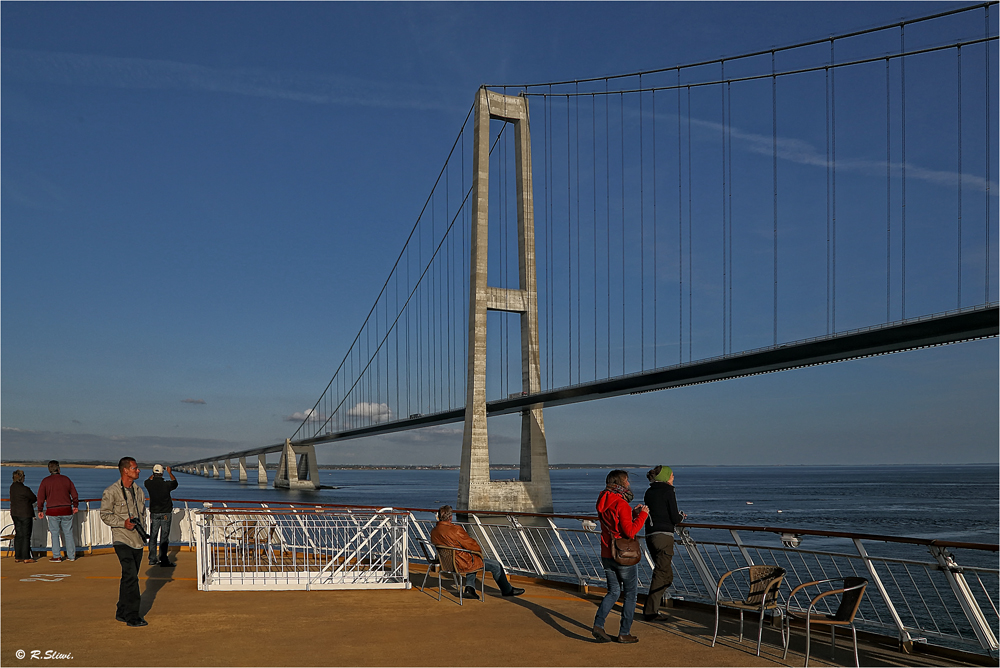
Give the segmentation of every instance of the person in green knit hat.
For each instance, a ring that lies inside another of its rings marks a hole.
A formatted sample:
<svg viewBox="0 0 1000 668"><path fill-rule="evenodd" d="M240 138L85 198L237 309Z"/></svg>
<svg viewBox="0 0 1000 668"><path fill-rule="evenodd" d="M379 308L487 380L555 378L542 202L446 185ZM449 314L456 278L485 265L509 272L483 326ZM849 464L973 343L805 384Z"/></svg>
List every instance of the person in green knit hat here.
<svg viewBox="0 0 1000 668"><path fill-rule="evenodd" d="M647 547L654 564L653 572L643 611L643 618L647 621L667 621L670 617L658 611L667 589L672 585L673 573L671 564L674 551L674 527L686 518L685 514L678 511L677 503L673 484L675 475L669 466L658 465L646 473L650 485L644 495L644 504L649 507L649 516L646 523L645 531Z"/></svg>

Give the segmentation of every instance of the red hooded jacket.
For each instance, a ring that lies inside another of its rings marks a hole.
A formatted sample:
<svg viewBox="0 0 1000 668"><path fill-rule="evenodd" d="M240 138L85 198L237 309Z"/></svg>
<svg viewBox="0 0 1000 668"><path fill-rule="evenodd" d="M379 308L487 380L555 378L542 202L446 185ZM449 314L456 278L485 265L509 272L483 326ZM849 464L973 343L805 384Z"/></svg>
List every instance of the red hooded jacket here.
<svg viewBox="0 0 1000 668"><path fill-rule="evenodd" d="M647 517L647 513L643 511L634 516L632 509L622 496L609 490L604 490L599 496L596 507L601 523L601 557L606 558L612 558L611 545L611 539L620 537L634 538L642 528Z"/></svg>

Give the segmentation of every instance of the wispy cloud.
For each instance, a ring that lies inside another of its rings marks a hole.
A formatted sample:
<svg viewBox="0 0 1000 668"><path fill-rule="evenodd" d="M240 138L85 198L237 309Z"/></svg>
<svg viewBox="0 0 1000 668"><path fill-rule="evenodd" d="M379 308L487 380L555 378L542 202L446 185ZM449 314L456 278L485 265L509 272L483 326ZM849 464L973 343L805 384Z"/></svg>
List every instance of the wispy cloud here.
<svg viewBox="0 0 1000 668"><path fill-rule="evenodd" d="M757 154L770 156L775 153L779 159L799 164L826 168L828 163L833 166L832 161L828 161L825 150L822 152L810 143L801 139L752 133L734 127L728 129L733 140L747 151ZM907 180L913 179L948 187L957 187L960 179L958 172L925 168L911 162L905 162ZM839 158L835 164L837 170L884 177L886 172L886 162L866 159ZM961 177L962 186L971 190L990 191L997 195L998 183L974 174L964 173ZM692 125L721 136L726 129L721 123L691 119ZM889 161L890 173L897 178L902 174L904 163Z"/></svg>
<svg viewBox="0 0 1000 668"><path fill-rule="evenodd" d="M186 398L181 400L181 403L191 404L202 405L206 404L206 400L200 399Z"/></svg>
<svg viewBox="0 0 1000 668"><path fill-rule="evenodd" d="M371 107L458 111L462 105L450 103L445 89L408 83L371 81L366 79L336 75L281 71L258 68L219 68L172 61L113 57L70 53L12 49L4 49L2 61L2 73L4 78L68 85L94 86L134 90L190 90L264 98L288 100L306 103Z"/></svg>
<svg viewBox="0 0 1000 668"><path fill-rule="evenodd" d="M392 420L394 415L387 403L359 402L346 412L347 416L352 417L359 417L368 419L375 423L379 423Z"/></svg>
<svg viewBox="0 0 1000 668"><path fill-rule="evenodd" d="M305 420L310 419L325 421L325 418L319 413L313 409L308 409L308 410L296 412L288 416L284 417L284 421L295 422L301 422Z"/></svg>
<svg viewBox="0 0 1000 668"><path fill-rule="evenodd" d="M58 459L66 461L100 459L115 461L125 455L164 461L181 461L216 453L245 449L255 444L203 438L148 436L103 436L85 433L70 433L2 427L3 459L7 461L23 460Z"/></svg>

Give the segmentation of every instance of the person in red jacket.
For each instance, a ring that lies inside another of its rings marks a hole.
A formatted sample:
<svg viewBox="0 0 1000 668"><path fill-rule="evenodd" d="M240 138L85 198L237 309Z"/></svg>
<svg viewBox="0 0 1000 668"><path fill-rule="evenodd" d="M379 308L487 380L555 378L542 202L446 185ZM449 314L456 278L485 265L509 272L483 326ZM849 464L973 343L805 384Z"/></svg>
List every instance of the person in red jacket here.
<svg viewBox="0 0 1000 668"><path fill-rule="evenodd" d="M78 511L78 493L73 483L67 476L61 475L59 461L53 460L47 464L50 475L43 479L38 488L37 499L38 518L47 520L51 541L52 562L61 562L60 534L63 538L63 546L66 552L66 560L71 562L76 560L76 550L73 532L74 517Z"/></svg>
<svg viewBox="0 0 1000 668"><path fill-rule="evenodd" d="M613 539L622 537L634 539L645 523L649 510L647 506L640 504L633 509L629 504L633 498L627 472L622 470L612 470L606 478L606 488L599 496L596 506L601 524L601 559L607 582L607 593L598 608L592 633L599 642L609 642L613 639L604 630L605 620L624 589L625 598L617 641L625 644L638 642L638 638L629 633L635 612L638 583L638 563L627 567L617 563L612 556L611 543Z"/></svg>

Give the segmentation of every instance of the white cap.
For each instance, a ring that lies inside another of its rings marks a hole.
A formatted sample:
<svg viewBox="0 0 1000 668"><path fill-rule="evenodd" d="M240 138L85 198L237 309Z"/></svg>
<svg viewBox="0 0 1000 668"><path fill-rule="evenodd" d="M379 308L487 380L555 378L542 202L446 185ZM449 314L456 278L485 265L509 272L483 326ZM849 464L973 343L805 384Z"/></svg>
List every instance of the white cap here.
<svg viewBox="0 0 1000 668"><path fill-rule="evenodd" d="M152 470L154 474L161 474L164 472L164 468L161 464L157 464L153 466Z"/></svg>

